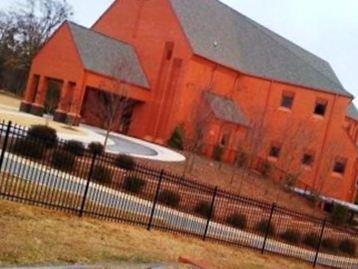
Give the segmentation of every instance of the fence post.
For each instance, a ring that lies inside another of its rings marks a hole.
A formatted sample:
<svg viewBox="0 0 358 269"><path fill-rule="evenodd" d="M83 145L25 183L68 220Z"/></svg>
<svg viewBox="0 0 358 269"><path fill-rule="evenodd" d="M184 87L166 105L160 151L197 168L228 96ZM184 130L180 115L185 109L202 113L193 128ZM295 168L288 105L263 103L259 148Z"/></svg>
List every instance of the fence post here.
<svg viewBox="0 0 358 269"><path fill-rule="evenodd" d="M153 206L151 212L150 218L148 223L147 230L149 231L151 230L154 217L155 209L158 201L160 190L164 175L164 170L161 170L158 183L157 186L155 196L153 203Z"/></svg>
<svg viewBox="0 0 358 269"><path fill-rule="evenodd" d="M273 215L276 207L276 203L273 203L272 205L270 214L266 229L264 240L261 252L263 254L265 250L268 237L270 232L270 228L272 221Z"/></svg>
<svg viewBox="0 0 358 269"><path fill-rule="evenodd" d="M210 221L211 221L214 210L214 207L217 194L218 190L218 187L215 187L212 199L210 208L208 217L204 233L203 238L204 242L206 240L209 226L210 225Z"/></svg>
<svg viewBox="0 0 358 269"><path fill-rule="evenodd" d="M3 145L1 150L0 161L0 171L1 173L2 166L5 156L5 154L8 143L9 136L12 124L12 123L10 120L7 125L7 129L6 131L4 140Z"/></svg>
<svg viewBox="0 0 358 269"><path fill-rule="evenodd" d="M326 217L323 221L319 240L317 247L315 258L313 263L313 267L315 268L317 264L318 258L318 257L320 250L325 229L327 221L327 219Z"/></svg>
<svg viewBox="0 0 358 269"><path fill-rule="evenodd" d="M88 193L89 187L93 172L95 163L97 156L97 154L93 154L90 170L88 175L87 182L85 190L83 197L81 206L79 214L79 217L82 217L84 212L84 209Z"/></svg>

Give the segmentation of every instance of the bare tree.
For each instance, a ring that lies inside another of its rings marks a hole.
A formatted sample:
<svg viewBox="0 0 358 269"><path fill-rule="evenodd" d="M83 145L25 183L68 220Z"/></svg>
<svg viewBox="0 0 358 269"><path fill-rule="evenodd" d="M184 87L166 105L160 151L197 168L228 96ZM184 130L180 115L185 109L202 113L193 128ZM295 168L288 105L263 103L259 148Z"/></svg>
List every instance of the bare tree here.
<svg viewBox="0 0 358 269"><path fill-rule="evenodd" d="M188 152L189 156L184 169L184 175L189 172L190 174L193 170L195 165L196 160L196 156L202 149L205 145L206 139L208 135L209 130L208 129L210 123L215 117L207 102L204 97L205 92L209 92L211 87L208 87L199 98L197 104L193 106L193 109L189 116L188 122L193 126L193 130L188 130L187 135L184 139L185 148Z"/></svg>
<svg viewBox="0 0 358 269"><path fill-rule="evenodd" d="M127 73L128 69L125 62L123 61L116 64L112 69L112 73L111 78L103 79L103 80L98 91L97 100L98 101L96 109L94 109L92 113L94 113L99 119L103 120L103 125L106 130L104 145L106 147L108 143L109 137L111 133L115 128L124 124L130 125L130 122L123 122L125 115L131 110L133 103L132 99L129 96L129 92L128 85L121 79L127 77Z"/></svg>
<svg viewBox="0 0 358 269"><path fill-rule="evenodd" d="M0 50L0 58L3 58L3 76L8 87L14 87L22 90L26 80L31 64L32 60L36 54L51 35L60 24L67 19L72 16L72 9L69 5L66 0L26 0L16 5L6 12L0 13L0 47L4 48Z"/></svg>
<svg viewBox="0 0 358 269"><path fill-rule="evenodd" d="M312 189L313 195L318 197L321 196L323 192L327 190L327 187L332 190L335 190L338 186L328 179L332 177L332 175L334 166L336 161L338 157L342 156L341 154L346 150L343 144L336 141L332 141L328 143L322 154L322 160L319 165L319 169L317 177L315 180L315 183Z"/></svg>
<svg viewBox="0 0 358 269"><path fill-rule="evenodd" d="M243 183L247 178L250 174L250 172L262 150L265 144L265 140L267 136L269 126L264 123L262 117L262 111L258 111L255 113L253 113L252 120L249 122L244 140L241 141L235 161L231 179L231 183L234 183L235 177L237 172L236 168L240 168L240 190Z"/></svg>
<svg viewBox="0 0 358 269"><path fill-rule="evenodd" d="M306 120L296 120L288 118L286 122L283 126L280 138L281 143L281 147L280 158L278 163L278 167L285 173L283 180L283 185L290 187L296 185L297 181L304 171L305 167L302 163L302 159L304 155L309 153L312 146L313 141L315 141L316 136L316 132L315 127L311 126L310 121Z"/></svg>

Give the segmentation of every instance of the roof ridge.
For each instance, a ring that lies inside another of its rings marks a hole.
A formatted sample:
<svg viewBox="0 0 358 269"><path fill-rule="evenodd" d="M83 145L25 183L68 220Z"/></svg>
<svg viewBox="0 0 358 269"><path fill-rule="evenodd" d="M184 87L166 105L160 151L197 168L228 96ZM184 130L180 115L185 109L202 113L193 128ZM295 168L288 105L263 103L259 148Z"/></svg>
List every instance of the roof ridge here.
<svg viewBox="0 0 358 269"><path fill-rule="evenodd" d="M93 28L88 28L73 21L69 20L68 19L68 23L88 31L100 35L104 37L112 40L119 43L123 43L121 44L132 46L132 45L127 42L115 38L98 31L91 29Z"/></svg>
<svg viewBox="0 0 358 269"><path fill-rule="evenodd" d="M305 49L286 38L255 21L233 8L222 2L218 0L214 0L228 9L232 12L236 13L241 16L245 18L248 23L249 23L276 43L281 47L288 51L296 57L297 57L301 60L306 63L310 66L317 72L325 78L337 86L342 90L351 95L348 91L344 89L344 87L325 75L308 61L304 59L299 55L286 46L285 46L279 42L263 30L264 29L274 34L302 50L307 53L317 58L322 61L323 61L327 64L329 64L330 63L326 60Z"/></svg>
<svg viewBox="0 0 358 269"><path fill-rule="evenodd" d="M269 31L291 43L292 44L297 47L317 58L327 63L329 63L328 61L321 57L317 55L297 44L274 31L255 21L246 15L224 3L219 0L214 0L222 5L226 8L244 17L255 24L259 25L259 26L264 28Z"/></svg>

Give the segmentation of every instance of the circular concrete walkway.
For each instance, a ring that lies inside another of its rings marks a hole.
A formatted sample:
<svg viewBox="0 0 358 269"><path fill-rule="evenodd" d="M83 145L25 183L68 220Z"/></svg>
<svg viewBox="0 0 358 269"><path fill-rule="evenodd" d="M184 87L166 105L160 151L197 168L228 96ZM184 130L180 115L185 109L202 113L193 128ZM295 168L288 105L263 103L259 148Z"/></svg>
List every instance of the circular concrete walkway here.
<svg viewBox="0 0 358 269"><path fill-rule="evenodd" d="M107 147L106 151L111 153L118 154L118 153L127 154L136 157L154 160L169 162L181 162L185 161L185 157L182 155L174 151L159 145L148 142L138 139L130 137L115 133L111 133L109 137L110 142ZM106 134L105 130L90 126L82 125L80 126L85 129L93 132L98 135L102 135L103 138L102 143Z"/></svg>
<svg viewBox="0 0 358 269"><path fill-rule="evenodd" d="M115 154L126 154L135 157L146 159L168 162L181 162L185 161L185 157L177 152L161 146L141 140L111 132L106 151ZM106 130L86 125L81 125L75 128L76 132L68 132L64 130L65 124L51 122L50 125L54 124L61 127L57 132L59 138L66 140L78 140L85 144L88 144L92 142L97 142L104 143ZM26 122L28 126L32 122L34 124L44 124L45 122L43 118L32 115L26 113L20 112L15 108L4 105L0 105L0 120L11 119L15 124L17 123L21 125L21 122Z"/></svg>

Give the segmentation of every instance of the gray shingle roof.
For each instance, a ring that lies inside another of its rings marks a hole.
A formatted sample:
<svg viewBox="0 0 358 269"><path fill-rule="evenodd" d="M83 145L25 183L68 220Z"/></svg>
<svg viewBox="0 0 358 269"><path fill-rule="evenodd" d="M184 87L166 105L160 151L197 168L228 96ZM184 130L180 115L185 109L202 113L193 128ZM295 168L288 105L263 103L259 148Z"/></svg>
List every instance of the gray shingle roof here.
<svg viewBox="0 0 358 269"><path fill-rule="evenodd" d="M105 75L118 78L129 83L148 88L149 84L146 76L142 68L137 55L133 47L126 43L116 40L94 31L71 22L69 22L70 28L81 58L86 69Z"/></svg>
<svg viewBox="0 0 358 269"><path fill-rule="evenodd" d="M351 104L348 108L347 111L347 116L353 119L358 121L358 110L356 106L352 103Z"/></svg>
<svg viewBox="0 0 358 269"><path fill-rule="evenodd" d="M207 101L210 107L216 118L228 122L241 125L246 126L248 125L248 121L241 109L233 100L227 97L217 95L213 93L209 92L205 92L204 95L205 100Z"/></svg>
<svg viewBox="0 0 358 269"><path fill-rule="evenodd" d="M351 97L353 96L344 89L329 63L294 44L220 2L216 0L170 0L195 53L206 58L234 69L264 77L320 89L329 92Z"/></svg>

